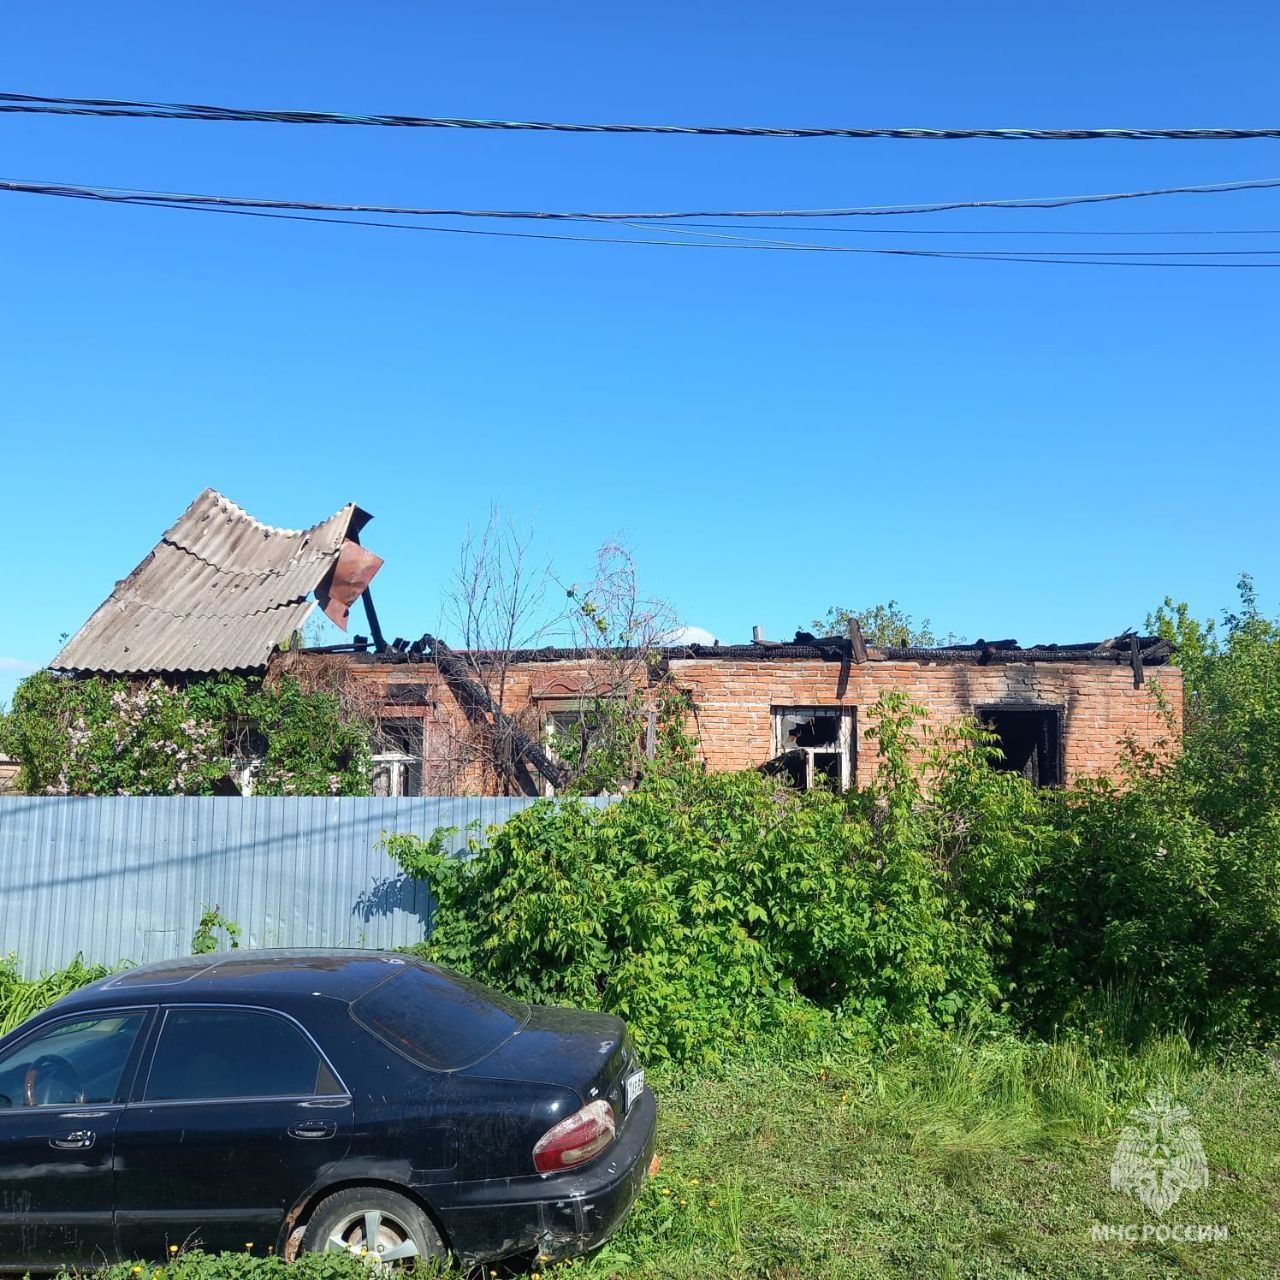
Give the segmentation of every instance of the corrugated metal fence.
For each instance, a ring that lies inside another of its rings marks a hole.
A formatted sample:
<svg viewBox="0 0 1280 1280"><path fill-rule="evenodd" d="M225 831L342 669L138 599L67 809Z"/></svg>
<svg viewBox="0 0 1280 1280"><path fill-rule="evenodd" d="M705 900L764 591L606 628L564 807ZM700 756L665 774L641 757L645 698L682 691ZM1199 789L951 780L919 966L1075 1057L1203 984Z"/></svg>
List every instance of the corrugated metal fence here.
<svg viewBox="0 0 1280 1280"><path fill-rule="evenodd" d="M100 963L143 962L187 953L203 907L215 907L242 927L245 946L401 946L422 940L429 926L431 903L427 887L404 876L379 845L383 832L410 832L425 836L442 827L458 827L454 850L464 848L468 824L499 824L534 801L520 798L88 798L0 797L0 954L15 953L26 976L65 965L78 953Z"/></svg>

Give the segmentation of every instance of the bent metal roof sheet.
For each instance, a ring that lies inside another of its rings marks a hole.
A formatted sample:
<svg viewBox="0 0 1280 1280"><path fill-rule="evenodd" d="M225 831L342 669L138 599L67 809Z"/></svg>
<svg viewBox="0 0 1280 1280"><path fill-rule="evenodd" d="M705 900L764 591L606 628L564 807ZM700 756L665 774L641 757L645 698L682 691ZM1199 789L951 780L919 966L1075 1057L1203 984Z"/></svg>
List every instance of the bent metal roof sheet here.
<svg viewBox="0 0 1280 1280"><path fill-rule="evenodd" d="M334 566L345 538L356 535L370 517L353 503L308 530L286 530L264 524L212 488L204 490L141 563L113 591L49 665L56 671L126 674L262 669L276 646L302 627L315 603L308 598Z"/></svg>

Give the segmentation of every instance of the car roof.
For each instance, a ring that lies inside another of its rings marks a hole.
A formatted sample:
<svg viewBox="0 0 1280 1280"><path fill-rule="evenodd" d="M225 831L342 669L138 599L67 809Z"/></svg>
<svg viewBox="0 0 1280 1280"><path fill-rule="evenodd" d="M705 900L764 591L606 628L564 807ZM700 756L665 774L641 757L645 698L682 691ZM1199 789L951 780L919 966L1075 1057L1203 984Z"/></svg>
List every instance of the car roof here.
<svg viewBox="0 0 1280 1280"><path fill-rule="evenodd" d="M166 1000L232 1002L321 995L349 1004L407 965L417 965L416 958L372 950L248 949L160 961L117 972L72 994L58 1003L59 1009Z"/></svg>

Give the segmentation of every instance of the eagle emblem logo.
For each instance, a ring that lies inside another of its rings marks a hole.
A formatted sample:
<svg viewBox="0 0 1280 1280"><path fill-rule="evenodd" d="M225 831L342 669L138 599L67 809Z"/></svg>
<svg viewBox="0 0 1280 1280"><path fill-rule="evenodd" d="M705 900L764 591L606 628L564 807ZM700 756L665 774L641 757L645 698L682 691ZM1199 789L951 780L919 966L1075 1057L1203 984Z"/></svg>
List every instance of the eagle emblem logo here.
<svg viewBox="0 0 1280 1280"><path fill-rule="evenodd" d="M1199 1131L1190 1121L1190 1112L1172 1101L1167 1091L1155 1090L1147 1095L1146 1105L1133 1108L1128 1115L1133 1122L1123 1128L1110 1167L1110 1182L1112 1189L1135 1197L1157 1216L1161 1216L1186 1193L1204 1188L1208 1183L1208 1165Z"/></svg>

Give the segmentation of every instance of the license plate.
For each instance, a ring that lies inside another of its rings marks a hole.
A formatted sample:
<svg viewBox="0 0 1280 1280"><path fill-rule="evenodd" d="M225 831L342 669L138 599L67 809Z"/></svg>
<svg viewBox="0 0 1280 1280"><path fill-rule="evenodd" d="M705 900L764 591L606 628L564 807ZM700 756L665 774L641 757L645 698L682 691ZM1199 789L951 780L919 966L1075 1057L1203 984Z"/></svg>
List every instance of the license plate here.
<svg viewBox="0 0 1280 1280"><path fill-rule="evenodd" d="M628 1111L644 1089L646 1080L644 1070L639 1070L628 1077L625 1083L625 1090L624 1109Z"/></svg>

